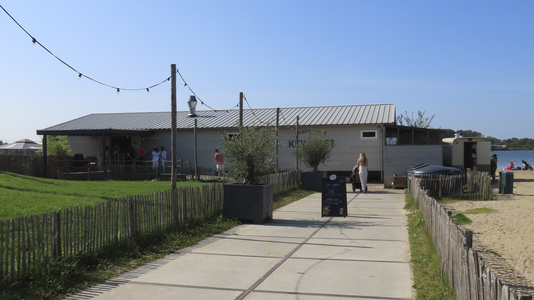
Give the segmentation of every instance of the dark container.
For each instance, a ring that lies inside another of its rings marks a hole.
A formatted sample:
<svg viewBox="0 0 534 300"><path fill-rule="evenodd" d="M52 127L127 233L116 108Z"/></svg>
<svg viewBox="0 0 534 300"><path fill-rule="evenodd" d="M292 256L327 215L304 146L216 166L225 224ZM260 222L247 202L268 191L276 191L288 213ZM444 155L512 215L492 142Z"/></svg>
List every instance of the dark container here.
<svg viewBox="0 0 534 300"><path fill-rule="evenodd" d="M267 219L272 219L273 209L273 204L274 184L247 185L234 183L223 184L224 191L223 216L243 220L251 221L255 224L262 223Z"/></svg>
<svg viewBox="0 0 534 300"><path fill-rule="evenodd" d="M499 172L499 193L502 194L513 194L513 177L514 173L512 172Z"/></svg>
<svg viewBox="0 0 534 300"><path fill-rule="evenodd" d="M318 172L302 172L301 175L301 189L321 192L322 188L322 179L325 175L325 172L321 171L316 171Z"/></svg>

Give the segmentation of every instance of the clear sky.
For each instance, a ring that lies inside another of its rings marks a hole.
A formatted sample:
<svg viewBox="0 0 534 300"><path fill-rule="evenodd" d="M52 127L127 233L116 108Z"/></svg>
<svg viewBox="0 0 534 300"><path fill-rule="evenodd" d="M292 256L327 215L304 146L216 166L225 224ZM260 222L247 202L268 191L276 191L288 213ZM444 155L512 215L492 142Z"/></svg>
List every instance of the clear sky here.
<svg viewBox="0 0 534 300"><path fill-rule="evenodd" d="M534 137L534 0L500 1L360 1L356 0L336 1L291 0L195 1L36 1L4 0L1 4L33 37L61 59L83 74L110 85L125 88L145 88L169 78L171 64L176 64L188 84L205 103L216 109L230 109L238 103L239 93L243 91L252 108L395 103L398 113L426 111L426 116L436 115L431 127L474 130L500 139ZM10 142L24 138L40 141L36 131L92 113L159 111L170 111L170 83L167 82L149 91L117 91L84 78L78 80L78 74L64 65L38 45L32 45L31 38L0 9L0 140ZM178 110L186 110L190 91L178 81ZM209 109L199 104L198 110Z"/></svg>

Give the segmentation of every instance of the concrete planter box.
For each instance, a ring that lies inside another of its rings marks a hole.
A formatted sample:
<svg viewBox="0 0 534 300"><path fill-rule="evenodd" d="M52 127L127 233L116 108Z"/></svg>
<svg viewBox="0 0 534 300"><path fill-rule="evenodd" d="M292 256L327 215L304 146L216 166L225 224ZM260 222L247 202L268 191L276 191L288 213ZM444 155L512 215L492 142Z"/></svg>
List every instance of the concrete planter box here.
<svg viewBox="0 0 534 300"><path fill-rule="evenodd" d="M301 189L305 190L309 190L321 192L322 180L322 179L325 175L323 171L318 171L316 172L302 172L301 175Z"/></svg>
<svg viewBox="0 0 534 300"><path fill-rule="evenodd" d="M242 220L246 220L251 221L256 224L260 223L264 223L265 219L272 219L274 186L273 184L253 185L246 185L234 183L223 184L224 192L223 216L236 218Z"/></svg>

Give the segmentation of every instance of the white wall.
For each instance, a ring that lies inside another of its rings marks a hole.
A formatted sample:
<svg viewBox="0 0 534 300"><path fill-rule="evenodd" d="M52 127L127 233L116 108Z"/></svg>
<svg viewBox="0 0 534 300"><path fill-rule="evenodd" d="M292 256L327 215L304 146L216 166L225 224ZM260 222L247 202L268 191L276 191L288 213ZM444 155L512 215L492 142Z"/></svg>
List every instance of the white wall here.
<svg viewBox="0 0 534 300"><path fill-rule="evenodd" d="M384 187L391 187L392 178L394 174L401 176L405 175L409 167L415 165L422 163L426 163L432 165L442 165L443 159L443 149L442 145L385 145L385 159L384 182Z"/></svg>

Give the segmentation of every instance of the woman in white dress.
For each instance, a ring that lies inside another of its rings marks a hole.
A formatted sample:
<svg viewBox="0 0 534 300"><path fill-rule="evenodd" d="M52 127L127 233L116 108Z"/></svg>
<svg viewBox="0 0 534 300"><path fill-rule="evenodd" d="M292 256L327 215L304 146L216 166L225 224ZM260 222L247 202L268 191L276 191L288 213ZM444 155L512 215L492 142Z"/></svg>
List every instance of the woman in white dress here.
<svg viewBox="0 0 534 300"><path fill-rule="evenodd" d="M358 170L359 175L362 186L362 190L365 194L368 190L367 184L368 170L368 160L364 152L361 152L359 158L357 162Z"/></svg>

